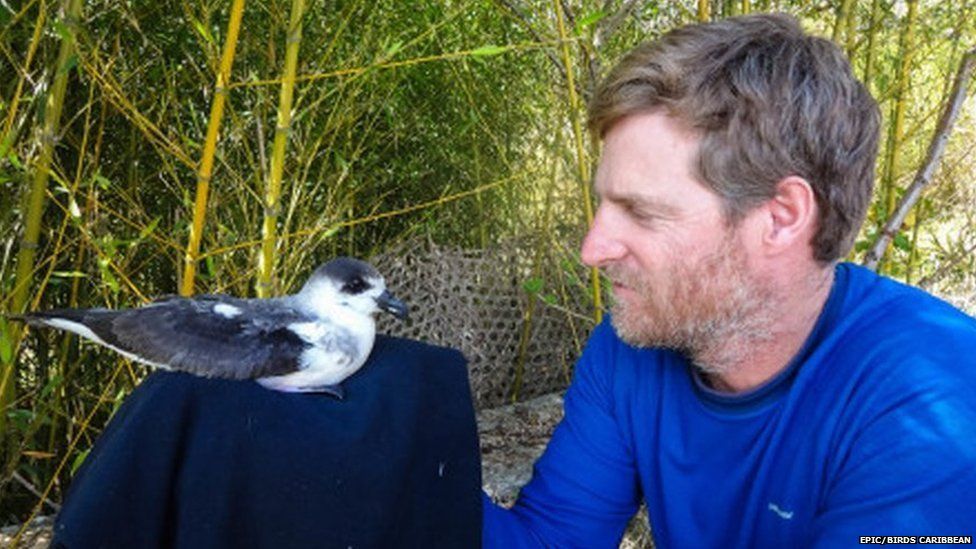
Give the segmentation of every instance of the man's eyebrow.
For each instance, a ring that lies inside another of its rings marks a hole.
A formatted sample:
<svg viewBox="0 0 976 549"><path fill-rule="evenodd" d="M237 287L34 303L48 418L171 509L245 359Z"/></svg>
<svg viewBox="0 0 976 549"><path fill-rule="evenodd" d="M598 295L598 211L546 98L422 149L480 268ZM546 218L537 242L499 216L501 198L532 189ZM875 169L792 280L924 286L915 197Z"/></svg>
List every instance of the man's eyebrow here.
<svg viewBox="0 0 976 549"><path fill-rule="evenodd" d="M602 199L611 201L626 206L643 210L652 213L671 216L676 215L680 212L679 208L658 198L641 195L631 194L606 194L601 196Z"/></svg>

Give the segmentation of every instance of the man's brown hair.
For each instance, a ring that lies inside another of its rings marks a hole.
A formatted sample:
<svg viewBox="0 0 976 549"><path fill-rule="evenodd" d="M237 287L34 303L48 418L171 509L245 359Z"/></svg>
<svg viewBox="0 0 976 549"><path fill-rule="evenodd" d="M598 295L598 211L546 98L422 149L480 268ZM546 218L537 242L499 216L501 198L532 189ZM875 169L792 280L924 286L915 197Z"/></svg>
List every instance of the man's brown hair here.
<svg viewBox="0 0 976 549"><path fill-rule="evenodd" d="M807 35L793 17L781 13L745 16L678 28L628 54L598 87L589 105L589 125L601 138L615 122L630 114L661 109L702 136L696 164L692 167L700 181L723 199L727 221L737 224L749 210L775 195L775 184L791 174L801 177L811 184L819 209L818 229L811 241L814 259L827 263L848 254L869 205L873 184L880 118L877 104L856 77L841 50L829 40Z"/></svg>

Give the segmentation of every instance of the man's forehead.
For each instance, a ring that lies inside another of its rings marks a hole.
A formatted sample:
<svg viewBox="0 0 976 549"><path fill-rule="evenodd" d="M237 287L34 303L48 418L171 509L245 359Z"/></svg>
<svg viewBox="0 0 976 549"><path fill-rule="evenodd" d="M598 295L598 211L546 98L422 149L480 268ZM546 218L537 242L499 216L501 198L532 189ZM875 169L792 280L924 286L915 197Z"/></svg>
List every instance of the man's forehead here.
<svg viewBox="0 0 976 549"><path fill-rule="evenodd" d="M618 171L598 169L593 182L594 192L601 201L612 203L643 214L650 214L662 217L680 218L691 216L721 207L720 198L715 192L689 175L681 176L671 173L661 173L654 170L640 171Z"/></svg>
<svg viewBox="0 0 976 549"><path fill-rule="evenodd" d="M656 180L667 175L656 172L652 170L636 172L632 170L620 170L601 162L596 171L593 182L593 187L596 194L603 200L625 203L663 210L676 209L677 205L668 196L668 186L657 184Z"/></svg>

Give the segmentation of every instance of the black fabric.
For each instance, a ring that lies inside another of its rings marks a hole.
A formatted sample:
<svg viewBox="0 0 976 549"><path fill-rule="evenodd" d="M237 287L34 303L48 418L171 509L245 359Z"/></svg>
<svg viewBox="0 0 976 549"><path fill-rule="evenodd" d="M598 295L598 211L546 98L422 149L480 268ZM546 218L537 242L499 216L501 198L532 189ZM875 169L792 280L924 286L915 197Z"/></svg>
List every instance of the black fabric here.
<svg viewBox="0 0 976 549"><path fill-rule="evenodd" d="M343 384L347 394L342 402L322 394L289 394L265 389L254 382L207 379L180 373L155 372L131 394L107 427L74 480L56 524L54 547L212 548L287 547L479 547L481 536L481 486L479 446L465 362L460 352L402 339L379 336L367 365Z"/></svg>

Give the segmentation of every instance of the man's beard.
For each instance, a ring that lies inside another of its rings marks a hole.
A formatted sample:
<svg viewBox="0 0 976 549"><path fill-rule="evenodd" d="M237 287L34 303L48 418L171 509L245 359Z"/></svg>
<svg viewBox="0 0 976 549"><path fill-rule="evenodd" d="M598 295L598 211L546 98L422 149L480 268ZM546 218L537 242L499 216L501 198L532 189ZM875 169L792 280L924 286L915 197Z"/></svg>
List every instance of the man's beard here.
<svg viewBox="0 0 976 549"><path fill-rule="evenodd" d="M710 374L727 373L733 364L748 356L752 344L771 339L773 321L770 316L773 292L750 272L732 229L728 237L710 252L691 262L676 258L669 270L650 276L611 263L605 270L609 278L629 288L636 294L628 301L616 297L611 311L613 325L620 338L633 346L669 348L685 354L699 369Z"/></svg>

